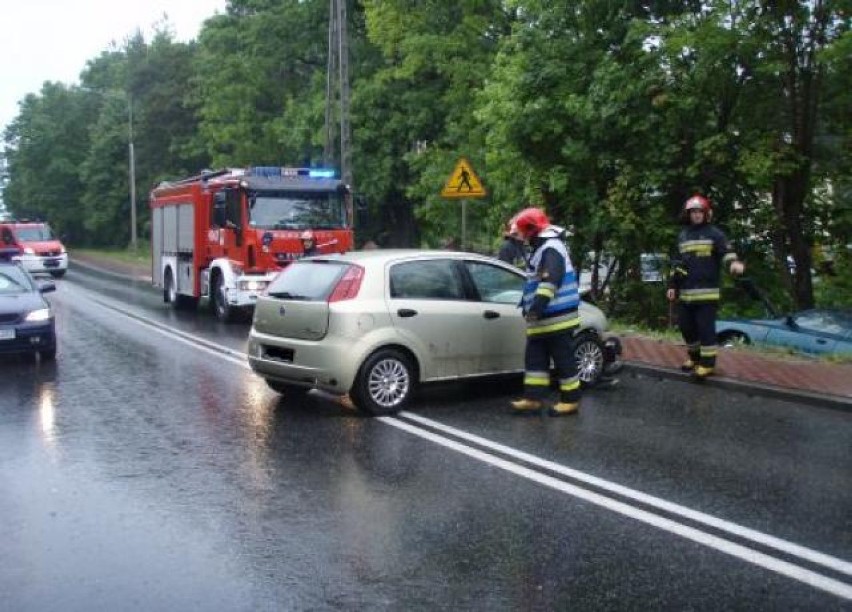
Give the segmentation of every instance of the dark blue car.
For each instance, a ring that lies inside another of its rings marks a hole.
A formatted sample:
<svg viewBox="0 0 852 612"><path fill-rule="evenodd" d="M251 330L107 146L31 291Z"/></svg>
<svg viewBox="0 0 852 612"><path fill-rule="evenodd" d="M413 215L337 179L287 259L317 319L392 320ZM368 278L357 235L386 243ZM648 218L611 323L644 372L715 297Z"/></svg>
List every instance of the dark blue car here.
<svg viewBox="0 0 852 612"><path fill-rule="evenodd" d="M5 260L0 256L0 353L28 353L40 355L42 360L48 361L55 359L57 346L54 315L49 303L43 298L42 293L56 290L52 281L35 281L29 273L16 262Z"/></svg>
<svg viewBox="0 0 852 612"><path fill-rule="evenodd" d="M810 309L783 316L765 319L719 319L716 324L717 339L720 345L749 344L762 344L783 347L801 352L815 354L852 354L852 311L824 309Z"/></svg>

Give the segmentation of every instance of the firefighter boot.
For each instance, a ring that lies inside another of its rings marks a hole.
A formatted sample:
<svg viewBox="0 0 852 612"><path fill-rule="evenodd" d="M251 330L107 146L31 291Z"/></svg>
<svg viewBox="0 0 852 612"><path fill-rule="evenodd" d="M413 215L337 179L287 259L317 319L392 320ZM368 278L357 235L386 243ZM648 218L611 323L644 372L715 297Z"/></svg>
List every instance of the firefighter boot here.
<svg viewBox="0 0 852 612"><path fill-rule="evenodd" d="M579 408L579 402L575 402L571 403L567 402L560 402L549 408L548 413L551 416L555 417L568 415L576 413Z"/></svg>
<svg viewBox="0 0 852 612"><path fill-rule="evenodd" d="M534 415L539 414L543 405L541 401L531 399L523 398L511 402L512 408L512 413L518 415Z"/></svg>
<svg viewBox="0 0 852 612"><path fill-rule="evenodd" d="M714 373L714 368L700 365L695 369L694 374L696 378L702 380L706 378Z"/></svg>
<svg viewBox="0 0 852 612"><path fill-rule="evenodd" d="M692 359L688 359L680 365L680 369L685 372L691 373L695 370L696 364Z"/></svg>

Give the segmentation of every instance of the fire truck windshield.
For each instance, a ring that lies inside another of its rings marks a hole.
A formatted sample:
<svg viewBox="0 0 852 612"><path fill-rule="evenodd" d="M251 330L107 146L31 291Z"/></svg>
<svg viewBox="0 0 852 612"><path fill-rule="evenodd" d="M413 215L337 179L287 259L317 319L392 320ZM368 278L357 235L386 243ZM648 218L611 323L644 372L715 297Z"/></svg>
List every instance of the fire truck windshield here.
<svg viewBox="0 0 852 612"><path fill-rule="evenodd" d="M47 224L40 224L36 225L17 227L14 230L18 240L22 242L27 242L50 241L56 239L50 228Z"/></svg>
<svg viewBox="0 0 852 612"><path fill-rule="evenodd" d="M343 196L337 192L322 192L306 191L304 192L257 192L250 197L250 226L261 229L338 229L346 227L346 210Z"/></svg>

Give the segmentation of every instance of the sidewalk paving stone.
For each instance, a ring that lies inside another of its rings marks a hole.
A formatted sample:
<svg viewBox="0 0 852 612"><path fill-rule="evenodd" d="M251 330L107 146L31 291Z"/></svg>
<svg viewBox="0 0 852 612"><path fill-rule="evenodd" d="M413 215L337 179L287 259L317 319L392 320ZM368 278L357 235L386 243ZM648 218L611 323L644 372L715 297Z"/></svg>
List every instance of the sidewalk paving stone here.
<svg viewBox="0 0 852 612"><path fill-rule="evenodd" d="M852 410L852 363L833 363L808 357L776 357L744 350L719 348L715 378L721 380L733 380L802 393L809 396L821 396L828 400L836 398L839 404L847 404ZM686 358L685 344L638 335L622 335L623 358L626 363L645 364L679 372L679 366Z"/></svg>

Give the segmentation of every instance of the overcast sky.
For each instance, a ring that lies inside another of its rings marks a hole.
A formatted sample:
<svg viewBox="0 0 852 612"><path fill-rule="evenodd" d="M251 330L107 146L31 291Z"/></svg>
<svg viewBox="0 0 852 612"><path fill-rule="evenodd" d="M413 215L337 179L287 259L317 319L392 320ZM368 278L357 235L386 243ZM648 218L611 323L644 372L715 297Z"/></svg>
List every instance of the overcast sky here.
<svg viewBox="0 0 852 612"><path fill-rule="evenodd" d="M18 102L30 93L39 93L44 81L56 81L68 84L79 84L79 76L87 61L96 57L114 41L119 44L140 29L149 41L154 24L162 22L165 14L178 41L186 41L196 38L202 22L217 12L224 13L227 0L0 0L3 26L0 36L0 131L18 115Z"/></svg>

